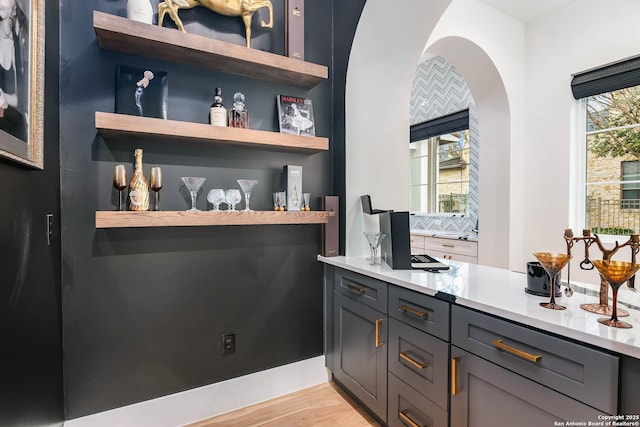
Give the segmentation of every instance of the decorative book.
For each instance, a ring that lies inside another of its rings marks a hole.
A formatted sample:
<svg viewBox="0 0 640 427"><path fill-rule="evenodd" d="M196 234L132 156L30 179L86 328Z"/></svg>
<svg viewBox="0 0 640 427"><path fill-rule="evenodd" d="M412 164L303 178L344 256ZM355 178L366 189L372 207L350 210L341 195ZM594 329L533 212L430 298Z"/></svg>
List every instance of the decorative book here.
<svg viewBox="0 0 640 427"><path fill-rule="evenodd" d="M280 132L297 135L311 136L315 136L315 126L312 101L308 99L284 95L277 95L277 103Z"/></svg>

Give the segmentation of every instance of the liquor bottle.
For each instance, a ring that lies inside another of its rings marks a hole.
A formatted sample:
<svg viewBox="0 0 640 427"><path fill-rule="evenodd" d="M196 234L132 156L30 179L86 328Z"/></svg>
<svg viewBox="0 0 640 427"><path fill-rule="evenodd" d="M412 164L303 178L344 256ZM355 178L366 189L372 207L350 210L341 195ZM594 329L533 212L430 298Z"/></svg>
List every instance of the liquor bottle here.
<svg viewBox="0 0 640 427"><path fill-rule="evenodd" d="M210 125L218 126L227 127L227 111L222 102L222 95L221 88L216 88L214 98L210 108Z"/></svg>
<svg viewBox="0 0 640 427"><path fill-rule="evenodd" d="M142 169L142 149L135 149L135 167L133 175L129 185L129 204L128 209L132 211L147 211L149 208L149 186Z"/></svg>
<svg viewBox="0 0 640 427"><path fill-rule="evenodd" d="M245 95L240 92L236 92L234 95L234 102L232 107L229 111L229 127L240 128L248 129L249 119L248 112L244 103L245 99Z"/></svg>

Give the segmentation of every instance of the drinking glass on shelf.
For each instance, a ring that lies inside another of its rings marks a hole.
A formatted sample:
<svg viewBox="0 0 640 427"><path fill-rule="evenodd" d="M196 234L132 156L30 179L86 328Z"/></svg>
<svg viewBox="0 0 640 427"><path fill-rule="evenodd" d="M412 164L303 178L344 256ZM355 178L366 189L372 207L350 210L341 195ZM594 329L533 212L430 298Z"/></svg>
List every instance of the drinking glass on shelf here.
<svg viewBox="0 0 640 427"><path fill-rule="evenodd" d="M282 207L282 201L281 192L273 192L273 210L276 211L280 211Z"/></svg>
<svg viewBox="0 0 640 427"><path fill-rule="evenodd" d="M310 193L303 193L303 203L302 210L305 211L310 211Z"/></svg>
<svg viewBox="0 0 640 427"><path fill-rule="evenodd" d="M114 170L114 177L113 184L118 192L118 206L117 211L123 211L122 200L122 191L127 185L125 164L116 164Z"/></svg>
<svg viewBox="0 0 640 427"><path fill-rule="evenodd" d="M188 209L188 211L199 211L196 206L197 193L206 179L202 177L181 177L182 180L189 191L191 196L191 205L192 203L191 209Z"/></svg>
<svg viewBox="0 0 640 427"><path fill-rule="evenodd" d="M236 211L235 206L237 203L241 201L242 197L239 189L228 189L225 193L225 200L229 207L228 211Z"/></svg>
<svg viewBox="0 0 640 427"><path fill-rule="evenodd" d="M245 196L245 207L244 211L251 211L249 204L251 195L253 190L255 186L260 181L256 180L248 180L242 179L237 181L241 188Z"/></svg>
<svg viewBox="0 0 640 427"><path fill-rule="evenodd" d="M279 202L280 200L279 207L279 211L283 211L285 210L287 205L286 192L282 191L280 192L279 193Z"/></svg>
<svg viewBox="0 0 640 427"><path fill-rule="evenodd" d="M220 211L219 207L221 203L225 202L225 193L223 189L211 189L208 194L207 196L207 200L213 205L212 211Z"/></svg>
<svg viewBox="0 0 640 427"><path fill-rule="evenodd" d="M154 210L159 212L159 191L162 187L162 172L160 167L152 167L151 170L150 183L150 187L155 193L155 203Z"/></svg>

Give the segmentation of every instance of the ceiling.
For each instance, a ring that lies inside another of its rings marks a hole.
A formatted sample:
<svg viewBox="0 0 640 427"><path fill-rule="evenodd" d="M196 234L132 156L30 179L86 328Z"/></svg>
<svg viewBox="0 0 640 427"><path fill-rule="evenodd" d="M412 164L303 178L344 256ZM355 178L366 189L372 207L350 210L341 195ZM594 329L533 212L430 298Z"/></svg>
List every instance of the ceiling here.
<svg viewBox="0 0 640 427"><path fill-rule="evenodd" d="M503 0L479 0L479 1L512 17L520 21L525 23L539 16L543 15L561 7L562 6L573 1L574 0L533 0L525 1Z"/></svg>

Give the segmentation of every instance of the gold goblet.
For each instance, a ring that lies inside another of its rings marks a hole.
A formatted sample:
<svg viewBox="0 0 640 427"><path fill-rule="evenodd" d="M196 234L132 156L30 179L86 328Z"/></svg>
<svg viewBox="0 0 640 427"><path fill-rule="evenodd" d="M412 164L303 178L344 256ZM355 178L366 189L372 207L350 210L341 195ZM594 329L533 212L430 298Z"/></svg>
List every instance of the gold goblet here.
<svg viewBox="0 0 640 427"><path fill-rule="evenodd" d="M555 303L556 276L568 262L571 258L571 256L567 254L562 254L546 252L533 253L549 276L551 293L550 294L551 297L549 303L540 303L541 306L549 309L558 310L565 310L566 307Z"/></svg>
<svg viewBox="0 0 640 427"><path fill-rule="evenodd" d="M598 322L610 327L621 328L632 328L632 325L618 319L617 308L617 294L621 285L629 280L640 268L640 264L636 264L619 261L615 261L593 260L593 263L602 276L607 280L612 289L613 297L611 318L599 318Z"/></svg>
<svg viewBox="0 0 640 427"><path fill-rule="evenodd" d="M155 193L155 203L154 210L159 212L159 191L162 187L162 172L160 167L152 167L151 170L150 183L150 187Z"/></svg>
<svg viewBox="0 0 640 427"><path fill-rule="evenodd" d="M116 164L114 170L114 179L113 184L118 192L118 211L123 211L122 202L122 190L127 187L126 170L124 164Z"/></svg>

